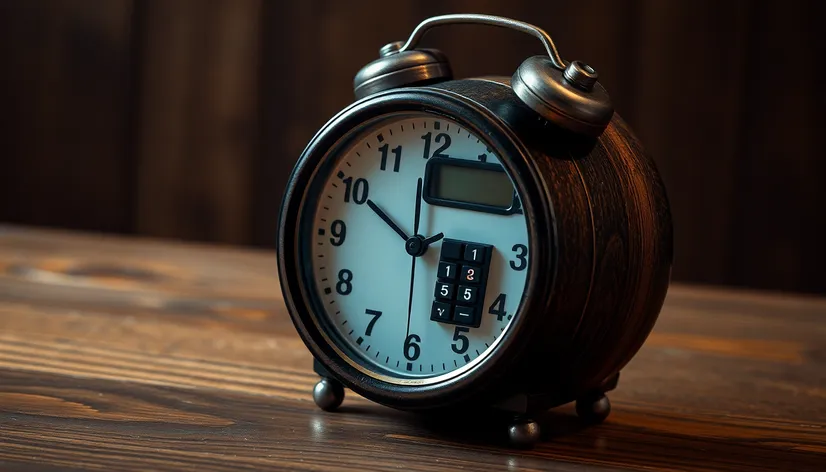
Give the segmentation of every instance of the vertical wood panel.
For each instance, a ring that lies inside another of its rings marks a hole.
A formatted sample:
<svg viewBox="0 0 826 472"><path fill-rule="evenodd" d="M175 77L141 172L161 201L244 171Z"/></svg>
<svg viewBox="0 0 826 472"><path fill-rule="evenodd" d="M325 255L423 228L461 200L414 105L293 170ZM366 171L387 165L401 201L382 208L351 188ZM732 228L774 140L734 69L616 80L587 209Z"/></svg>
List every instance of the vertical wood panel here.
<svg viewBox="0 0 826 472"><path fill-rule="evenodd" d="M130 201L132 189L128 179L132 169L128 149L129 100L131 63L130 27L132 0L82 0L48 1L0 1L0 125L0 220L87 229L124 232L131 229Z"/></svg>
<svg viewBox="0 0 826 472"><path fill-rule="evenodd" d="M741 117L741 148L737 165L737 191L730 201L735 228L730 245L732 272L726 281L751 286L826 292L826 152L822 146L826 131L826 63L826 35L822 23L826 9L823 2L794 0L782 3L758 2L751 17L747 79L741 84L749 96Z"/></svg>
<svg viewBox="0 0 826 472"><path fill-rule="evenodd" d="M674 279L724 283L730 279L729 247L734 233L732 200L735 196L734 183L738 177L737 158L740 147L740 120L746 98L742 85L747 79L745 67L748 10L752 3L744 1L720 2L709 0L686 2L662 2L658 0L642 0L640 11L641 30L636 50L638 67L634 73L633 110L628 117L647 149L656 159L666 184L674 217L675 235Z"/></svg>
<svg viewBox="0 0 826 472"><path fill-rule="evenodd" d="M140 162L138 176L137 229L144 234L236 243L248 242L250 235L251 164L257 151L258 113L258 82L261 0L179 1L147 0L145 9L148 27L145 31L140 119Z"/></svg>

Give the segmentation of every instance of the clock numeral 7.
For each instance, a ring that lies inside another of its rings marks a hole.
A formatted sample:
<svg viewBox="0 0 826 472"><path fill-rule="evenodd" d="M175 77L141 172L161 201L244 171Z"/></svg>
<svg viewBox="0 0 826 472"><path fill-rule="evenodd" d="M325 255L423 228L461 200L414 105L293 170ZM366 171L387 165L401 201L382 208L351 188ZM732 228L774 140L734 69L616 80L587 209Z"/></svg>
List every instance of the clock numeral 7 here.
<svg viewBox="0 0 826 472"><path fill-rule="evenodd" d="M379 311L370 309L366 309L364 313L373 317L368 324L365 333L366 336L371 336L373 329L375 324L381 316L383 312Z"/></svg>

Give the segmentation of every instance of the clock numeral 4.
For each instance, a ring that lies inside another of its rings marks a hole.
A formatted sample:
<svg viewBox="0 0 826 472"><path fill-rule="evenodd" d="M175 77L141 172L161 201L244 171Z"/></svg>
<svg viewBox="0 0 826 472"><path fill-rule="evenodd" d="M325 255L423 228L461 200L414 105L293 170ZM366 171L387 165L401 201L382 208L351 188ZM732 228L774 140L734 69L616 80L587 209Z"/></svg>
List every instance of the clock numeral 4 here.
<svg viewBox="0 0 826 472"><path fill-rule="evenodd" d="M497 321L502 321L507 314L505 308L506 298L506 294L500 293L491 305L490 305L488 313L497 316Z"/></svg>

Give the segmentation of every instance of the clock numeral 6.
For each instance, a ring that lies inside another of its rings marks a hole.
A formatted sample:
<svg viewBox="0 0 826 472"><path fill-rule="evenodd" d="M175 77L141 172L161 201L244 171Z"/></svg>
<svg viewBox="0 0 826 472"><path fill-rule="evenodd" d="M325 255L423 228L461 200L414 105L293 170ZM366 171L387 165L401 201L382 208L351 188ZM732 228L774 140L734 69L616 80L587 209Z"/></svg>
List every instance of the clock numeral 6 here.
<svg viewBox="0 0 826 472"><path fill-rule="evenodd" d="M420 355L421 349L418 343L421 342L421 338L415 334L410 334L406 339L404 345L404 357L410 361L414 361L418 359Z"/></svg>
<svg viewBox="0 0 826 472"><path fill-rule="evenodd" d="M344 196L344 202L350 202L352 197L353 202L359 205L363 204L367 201L369 192L369 186L368 181L362 178L356 179L354 183L352 176L342 179L346 186Z"/></svg>
<svg viewBox="0 0 826 472"><path fill-rule="evenodd" d="M346 236L346 224L341 220L334 220L331 225L331 232L333 236L330 239L331 244L336 247L340 246L344 243Z"/></svg>
<svg viewBox="0 0 826 472"><path fill-rule="evenodd" d="M338 272L338 281L336 284L336 292L341 295L349 295L352 291L352 283L353 275L351 271L347 269L343 269Z"/></svg>
<svg viewBox="0 0 826 472"><path fill-rule="evenodd" d="M455 341L451 346L453 351L458 354L464 354L468 350L469 346L469 339L462 333L467 333L471 330L469 328L465 327L456 326L454 331L453 340L459 342L459 345Z"/></svg>
<svg viewBox="0 0 826 472"><path fill-rule="evenodd" d="M516 261L512 260L508 262L512 270L520 271L524 270L527 266L527 261L528 249L525 245L521 244L516 244L512 246L512 251L516 252Z"/></svg>

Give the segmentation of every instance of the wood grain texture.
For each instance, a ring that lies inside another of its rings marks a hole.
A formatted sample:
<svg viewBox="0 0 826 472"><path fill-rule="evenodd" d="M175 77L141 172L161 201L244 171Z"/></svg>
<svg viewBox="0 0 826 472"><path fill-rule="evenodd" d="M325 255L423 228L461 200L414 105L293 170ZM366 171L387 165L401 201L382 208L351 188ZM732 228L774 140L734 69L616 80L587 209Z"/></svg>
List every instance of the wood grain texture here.
<svg viewBox="0 0 826 472"><path fill-rule="evenodd" d="M316 379L306 350L296 336L282 305L272 253L0 227L0 470L256 470L282 468L294 470L595 470L823 470L826 465L826 300L776 294L724 291L678 285L671 289L658 324L643 349L625 369L618 389L610 394L615 408L605 424L584 429L567 406L548 413L542 420L547 438L535 451L515 451L505 447L498 428L482 419L434 419L384 408L349 394L340 413L325 413L314 407L309 392Z"/></svg>

